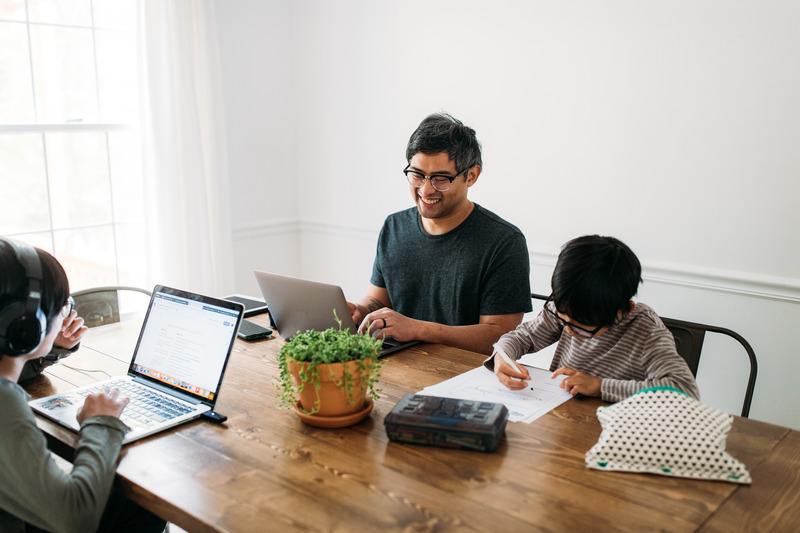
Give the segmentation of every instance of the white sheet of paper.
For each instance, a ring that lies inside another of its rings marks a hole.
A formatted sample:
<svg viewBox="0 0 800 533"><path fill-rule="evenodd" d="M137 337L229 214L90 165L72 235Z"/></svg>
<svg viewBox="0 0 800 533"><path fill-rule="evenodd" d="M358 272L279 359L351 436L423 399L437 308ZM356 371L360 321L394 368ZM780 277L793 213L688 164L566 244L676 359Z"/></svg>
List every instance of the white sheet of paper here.
<svg viewBox="0 0 800 533"><path fill-rule="evenodd" d="M427 387L418 393L419 394L470 400L503 403L509 409L509 421L530 423L571 398L571 394L560 388L558 383L567 376L559 376L555 379L551 379L553 373L539 368L527 367L532 378L525 389L518 391L512 391L501 384L493 372L481 366L435 385Z"/></svg>

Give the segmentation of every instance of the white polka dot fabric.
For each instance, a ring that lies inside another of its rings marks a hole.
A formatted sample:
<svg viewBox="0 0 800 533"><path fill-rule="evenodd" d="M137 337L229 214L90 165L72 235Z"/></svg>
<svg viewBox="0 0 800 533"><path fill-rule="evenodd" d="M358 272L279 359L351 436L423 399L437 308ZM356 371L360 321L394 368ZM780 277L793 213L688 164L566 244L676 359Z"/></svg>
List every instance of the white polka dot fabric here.
<svg viewBox="0 0 800 533"><path fill-rule="evenodd" d="M751 477L744 464L734 458L725 451L726 439L732 424L733 416L702 403L674 388L653 388L641 391L618 403L598 408L597 415L603 429L598 441L586 454L586 466L593 469L657 474L671 476L726 481L745 484L751 483Z"/></svg>

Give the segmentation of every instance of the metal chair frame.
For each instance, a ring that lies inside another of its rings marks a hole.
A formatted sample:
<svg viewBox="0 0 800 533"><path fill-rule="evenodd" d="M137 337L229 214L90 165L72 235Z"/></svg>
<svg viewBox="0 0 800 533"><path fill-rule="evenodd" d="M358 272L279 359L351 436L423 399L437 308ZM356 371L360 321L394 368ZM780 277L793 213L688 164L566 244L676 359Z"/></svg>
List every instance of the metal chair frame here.
<svg viewBox="0 0 800 533"><path fill-rule="evenodd" d="M127 286L103 286L77 291L72 294L75 304L75 308L80 316L84 318L85 323L89 328L120 321L119 302L119 291L132 291L151 296L151 292L137 287Z"/></svg>

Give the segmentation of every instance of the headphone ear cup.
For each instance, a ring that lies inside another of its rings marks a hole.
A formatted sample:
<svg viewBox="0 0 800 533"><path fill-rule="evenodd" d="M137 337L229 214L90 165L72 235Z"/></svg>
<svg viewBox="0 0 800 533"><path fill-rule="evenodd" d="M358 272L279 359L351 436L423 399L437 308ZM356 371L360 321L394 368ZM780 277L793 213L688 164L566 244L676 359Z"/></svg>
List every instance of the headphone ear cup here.
<svg viewBox="0 0 800 533"><path fill-rule="evenodd" d="M0 313L0 338L2 342L0 350L3 354L15 357L27 355L37 350L42 343L46 334L46 317L40 308L36 310L35 316L26 312L26 306L24 302L17 301L6 306Z"/></svg>
<svg viewBox="0 0 800 533"><path fill-rule="evenodd" d="M24 244L18 244L9 239L0 238L0 242L9 246L15 253L24 270L27 281L27 286L24 299L19 299L9 302L0 311L0 354L17 357L29 354L37 350L45 338L47 330L47 321L41 307L42 266L37 252L34 248Z"/></svg>

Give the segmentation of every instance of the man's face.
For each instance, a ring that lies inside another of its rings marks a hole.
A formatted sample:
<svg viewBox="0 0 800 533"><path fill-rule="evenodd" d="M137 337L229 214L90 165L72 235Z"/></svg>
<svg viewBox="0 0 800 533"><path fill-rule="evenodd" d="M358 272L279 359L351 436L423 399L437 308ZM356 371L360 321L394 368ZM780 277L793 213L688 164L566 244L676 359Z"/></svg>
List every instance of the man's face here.
<svg viewBox="0 0 800 533"><path fill-rule="evenodd" d="M467 171L450 183L447 191L437 191L427 178L420 188L409 185L411 193L420 214L423 218L434 219L443 218L453 214L462 209L468 204L467 191L473 181ZM430 154L418 153L411 158L409 168L428 176L435 174L442 175L455 176L457 172L465 170L456 168L455 162L450 159L447 153Z"/></svg>

